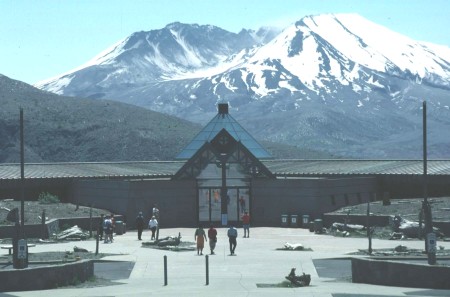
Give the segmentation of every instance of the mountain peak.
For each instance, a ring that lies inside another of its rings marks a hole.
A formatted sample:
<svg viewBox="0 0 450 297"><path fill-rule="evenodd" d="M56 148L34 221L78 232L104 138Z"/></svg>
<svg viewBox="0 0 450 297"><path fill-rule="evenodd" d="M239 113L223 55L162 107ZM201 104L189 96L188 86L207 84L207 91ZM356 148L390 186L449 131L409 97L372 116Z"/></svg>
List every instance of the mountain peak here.
<svg viewBox="0 0 450 297"><path fill-rule="evenodd" d="M41 86L45 89L73 96L100 98L113 98L202 123L213 113L217 102L228 101L230 108L240 112L261 138L276 141L333 147L339 145L345 150L347 146L364 151L365 145L355 145L364 139L383 151L376 142L381 137L394 137L398 131L409 131L417 125L410 119L418 114L416 103L425 96L439 113L450 115L450 51L445 48L416 41L370 21L357 14L309 15L281 31L271 28L263 27L256 31L243 29L237 34L210 25L171 23L162 29L135 33L109 50L90 65ZM269 122L280 121L276 129L269 127L262 129L260 118ZM344 134L331 131L345 117ZM384 125L384 116L392 117L388 124ZM366 127L357 132L354 127ZM403 140L407 134L397 135ZM372 136L365 135L369 130Z"/></svg>

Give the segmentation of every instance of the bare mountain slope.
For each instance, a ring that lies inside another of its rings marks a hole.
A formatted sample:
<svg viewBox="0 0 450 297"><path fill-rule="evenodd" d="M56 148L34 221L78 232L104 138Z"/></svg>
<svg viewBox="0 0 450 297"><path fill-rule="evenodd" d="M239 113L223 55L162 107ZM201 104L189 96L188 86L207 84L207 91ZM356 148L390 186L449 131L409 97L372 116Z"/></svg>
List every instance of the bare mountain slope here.
<svg viewBox="0 0 450 297"><path fill-rule="evenodd" d="M76 162L172 160L182 150L201 129L200 125L175 117L128 104L112 101L66 97L43 91L21 82L0 75L0 163L20 162L19 123L20 107L24 108L25 162ZM329 158L330 155L266 141L264 143L275 158Z"/></svg>

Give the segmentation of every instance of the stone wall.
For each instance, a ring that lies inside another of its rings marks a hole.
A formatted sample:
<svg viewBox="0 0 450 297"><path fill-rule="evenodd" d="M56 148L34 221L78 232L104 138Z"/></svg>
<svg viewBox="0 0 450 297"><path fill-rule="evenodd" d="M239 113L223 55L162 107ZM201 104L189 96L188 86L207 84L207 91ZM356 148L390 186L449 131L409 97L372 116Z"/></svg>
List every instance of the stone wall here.
<svg viewBox="0 0 450 297"><path fill-rule="evenodd" d="M79 282L85 282L94 276L94 261L90 260L82 260L77 262L58 265L51 265L39 267L34 267L22 269L13 269L9 270L5 269L0 270L0 292L19 291L42 290L55 288L72 284Z"/></svg>
<svg viewBox="0 0 450 297"><path fill-rule="evenodd" d="M363 283L386 286L410 287L419 288L444 289L450 289L450 266L428 265L425 259L424 264L408 263L404 261L402 262L357 258L352 258L352 281L355 283Z"/></svg>

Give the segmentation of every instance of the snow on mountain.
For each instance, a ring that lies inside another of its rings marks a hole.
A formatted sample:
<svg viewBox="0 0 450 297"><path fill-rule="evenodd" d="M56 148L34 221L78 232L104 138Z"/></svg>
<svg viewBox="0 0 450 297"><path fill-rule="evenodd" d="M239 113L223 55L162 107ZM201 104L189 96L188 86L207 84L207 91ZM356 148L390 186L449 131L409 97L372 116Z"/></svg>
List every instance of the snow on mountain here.
<svg viewBox="0 0 450 297"><path fill-rule="evenodd" d="M86 64L59 77L39 83L37 87L60 94L83 97L115 99L202 123L216 113L217 101L228 101L237 119L244 121L255 136L269 140L339 151L342 155L361 156L395 156L395 145L386 146L400 140L404 148L396 151L401 157L406 143L411 147L412 154L416 154L417 148L410 143L417 138L421 101L427 100L438 129L445 129L450 113L450 51L448 47L413 40L354 14L327 14L305 17L281 31L273 28L262 28L258 31L243 30L237 34L209 25L172 23L159 30L135 33L105 51ZM442 138L437 140L442 154ZM370 149L361 143L370 144ZM341 131L333 131L338 126Z"/></svg>
<svg viewBox="0 0 450 297"><path fill-rule="evenodd" d="M276 92L283 88L293 91L301 91L295 87L297 79L311 91L318 93L322 90L327 93L333 92L333 88L327 86L331 81L336 82L344 86L354 85L353 90L357 93L362 90L370 91L372 87L379 88L385 87L380 81L382 73L403 78L407 76L416 80L443 87L450 87L450 69L449 48L440 47L441 56L434 51L432 46L415 41L369 21L357 15L349 14L340 15L323 15L307 17L287 28L273 40L258 49L253 56L248 59L246 64L240 65L245 73L253 73L257 87L252 88L256 95L265 96L272 90ZM284 73L279 83L267 89L269 79L267 73L271 72ZM364 80L363 84L357 80Z"/></svg>
<svg viewBox="0 0 450 297"><path fill-rule="evenodd" d="M75 95L79 89L79 84L85 85L91 83L94 88L98 87L103 88L118 84L138 84L171 79L181 79L200 75L193 73L217 72L227 68L222 66L230 63L229 58L246 48L270 38L279 31L272 28L261 29L257 32L249 30L242 30L239 34L231 33L214 26L189 25L178 23L173 23L160 30L154 30L147 32L137 32L104 51L85 64L58 77L52 78L35 84L36 87L60 94ZM92 76L96 76L92 82L86 80L92 80ZM71 83L77 86L72 88ZM90 73L94 67L94 73Z"/></svg>
<svg viewBox="0 0 450 297"><path fill-rule="evenodd" d="M449 63L449 50L447 47L447 54L442 58L424 44L392 31L384 27L369 21L356 14L340 14L331 18L325 15L307 19L305 20L305 24L314 32L326 40L349 59L368 68L379 71L390 71L389 66L393 65L404 72L408 71L414 75L418 75L421 78L426 78L428 74L438 75L446 79L443 83L449 86L448 78L450 78ZM326 28L333 28L333 30L326 30Z"/></svg>

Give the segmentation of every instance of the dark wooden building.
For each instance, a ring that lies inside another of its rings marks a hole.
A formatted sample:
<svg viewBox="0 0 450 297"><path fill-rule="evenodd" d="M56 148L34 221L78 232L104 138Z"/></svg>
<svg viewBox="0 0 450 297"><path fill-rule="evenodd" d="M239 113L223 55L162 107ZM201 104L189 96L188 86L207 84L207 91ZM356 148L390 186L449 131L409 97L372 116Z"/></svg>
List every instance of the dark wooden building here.
<svg viewBox="0 0 450 297"><path fill-rule="evenodd" d="M148 219L152 206L157 203L161 213L161 227L191 227L201 224L216 224L239 223L243 211L250 211L253 226L280 226L282 215L308 215L310 219L320 218L323 213L329 212L346 205L352 205L376 200L419 197L423 196L423 169L422 160L276 160L247 132L229 115L227 104L219 105L219 112L173 161L159 162L57 163L25 164L25 200L36 200L40 192L49 192L57 195L65 202L107 209L131 219L127 223L132 227L137 213L142 210ZM429 197L450 196L450 160L428 160L428 193ZM20 199L20 164L0 164L0 199Z"/></svg>

